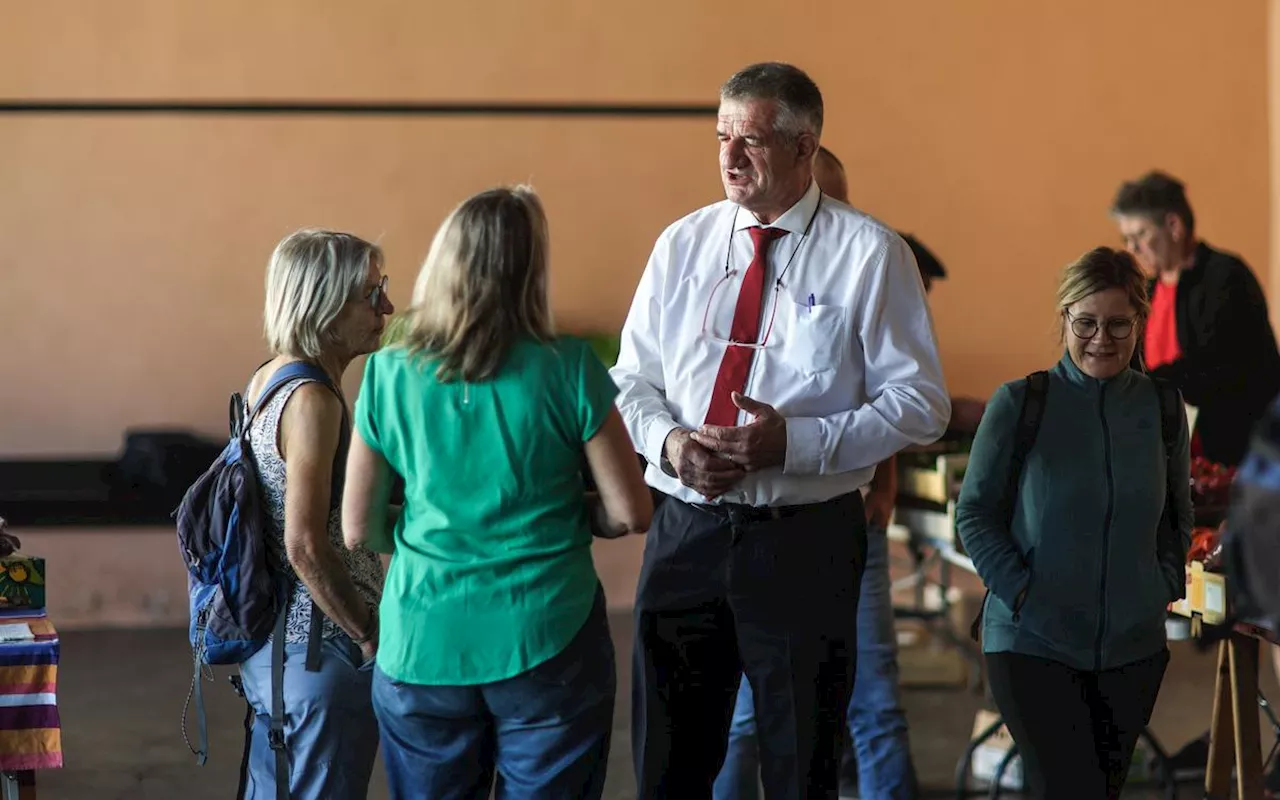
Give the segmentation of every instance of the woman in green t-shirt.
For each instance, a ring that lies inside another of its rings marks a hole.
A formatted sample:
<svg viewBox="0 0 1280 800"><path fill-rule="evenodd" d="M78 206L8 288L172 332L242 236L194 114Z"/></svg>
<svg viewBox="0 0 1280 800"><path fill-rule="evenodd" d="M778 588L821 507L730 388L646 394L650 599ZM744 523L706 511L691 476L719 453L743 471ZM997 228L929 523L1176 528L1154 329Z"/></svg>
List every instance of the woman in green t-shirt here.
<svg viewBox="0 0 1280 800"><path fill-rule="evenodd" d="M460 204L439 229L416 282L404 340L369 357L356 409L343 512L347 546L362 544L393 556L382 600L373 694L392 797L468 798L488 795L496 770L498 797L599 798L603 789L616 687L613 649L591 551L592 534L615 536L646 531L653 508L632 444L613 402L617 390L602 364L582 340L554 335L546 296L548 235L544 210L532 189L488 189ZM392 524L388 511L393 472L405 480L405 505ZM584 464L597 484L599 502L589 506L584 489Z"/></svg>

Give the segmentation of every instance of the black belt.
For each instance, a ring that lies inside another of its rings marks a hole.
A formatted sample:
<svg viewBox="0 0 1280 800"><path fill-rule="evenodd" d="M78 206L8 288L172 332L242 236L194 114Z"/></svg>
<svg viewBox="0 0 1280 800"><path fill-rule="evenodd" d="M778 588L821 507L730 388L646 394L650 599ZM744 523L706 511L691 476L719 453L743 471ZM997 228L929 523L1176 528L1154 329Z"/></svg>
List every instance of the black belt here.
<svg viewBox="0 0 1280 800"><path fill-rule="evenodd" d="M706 504L691 504L695 508L720 518L734 525L749 524L784 519L817 509L844 499L848 495L841 495L826 501L810 504L775 506L754 506L746 504L732 503Z"/></svg>
<svg viewBox="0 0 1280 800"><path fill-rule="evenodd" d="M694 504L695 508L720 518L732 524L748 524L781 519L793 516L815 506L794 505L790 506L755 506L733 503L723 503L721 504Z"/></svg>

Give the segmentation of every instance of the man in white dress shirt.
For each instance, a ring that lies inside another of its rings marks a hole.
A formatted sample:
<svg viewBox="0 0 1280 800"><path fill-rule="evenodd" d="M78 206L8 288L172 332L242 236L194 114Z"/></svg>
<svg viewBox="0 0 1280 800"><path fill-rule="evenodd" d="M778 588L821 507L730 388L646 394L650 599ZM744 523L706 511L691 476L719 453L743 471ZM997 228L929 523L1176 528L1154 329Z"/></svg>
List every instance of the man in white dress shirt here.
<svg viewBox="0 0 1280 800"><path fill-rule="evenodd" d="M633 683L633 754L640 798L707 798L725 753L727 729L740 675L746 673L755 691L763 782L767 798L835 798L844 716L853 682L858 588L867 545L860 487L869 482L876 464L910 444L932 442L945 431L950 408L922 283L909 246L887 226L821 193L811 175L824 115L821 93L805 73L787 64L767 63L746 67L723 84L717 125L721 175L727 198L675 222L659 238L637 288L612 376L620 388L618 407L648 466L649 485L667 495L650 528L636 599Z"/></svg>

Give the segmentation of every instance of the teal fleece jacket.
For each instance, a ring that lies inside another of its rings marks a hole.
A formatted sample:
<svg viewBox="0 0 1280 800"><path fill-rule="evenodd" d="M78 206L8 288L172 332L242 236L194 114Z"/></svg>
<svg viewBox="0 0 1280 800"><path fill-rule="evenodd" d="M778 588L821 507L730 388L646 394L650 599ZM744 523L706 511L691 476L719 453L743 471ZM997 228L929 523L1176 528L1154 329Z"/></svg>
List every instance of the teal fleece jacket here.
<svg viewBox="0 0 1280 800"><path fill-rule="evenodd" d="M1189 436L1184 412L1173 459L1166 459L1157 391L1151 378L1131 368L1105 381L1087 376L1065 355L1050 372L1043 419L1022 472L1010 526L1004 507L1017 423L1026 389L1026 378L1002 385L993 396L976 433L957 508L957 532L990 594L983 610L983 652L1016 652L1051 659L1083 671L1108 670L1154 655L1165 647L1166 604L1185 595L1184 567L1193 521L1189 480ZM1173 520L1166 511L1168 463L1173 464Z"/></svg>

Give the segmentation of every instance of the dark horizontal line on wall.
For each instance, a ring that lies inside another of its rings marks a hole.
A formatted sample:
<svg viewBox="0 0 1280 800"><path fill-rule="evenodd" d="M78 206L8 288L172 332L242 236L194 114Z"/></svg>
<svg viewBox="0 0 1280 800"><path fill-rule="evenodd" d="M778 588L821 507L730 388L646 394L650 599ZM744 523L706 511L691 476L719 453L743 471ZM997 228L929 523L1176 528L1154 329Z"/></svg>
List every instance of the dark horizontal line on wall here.
<svg viewBox="0 0 1280 800"><path fill-rule="evenodd" d="M57 114L166 115L255 115L406 116L649 117L703 117L716 115L717 106L702 104L548 103L454 103L392 102L284 101L141 101L0 100L0 114L52 115Z"/></svg>

